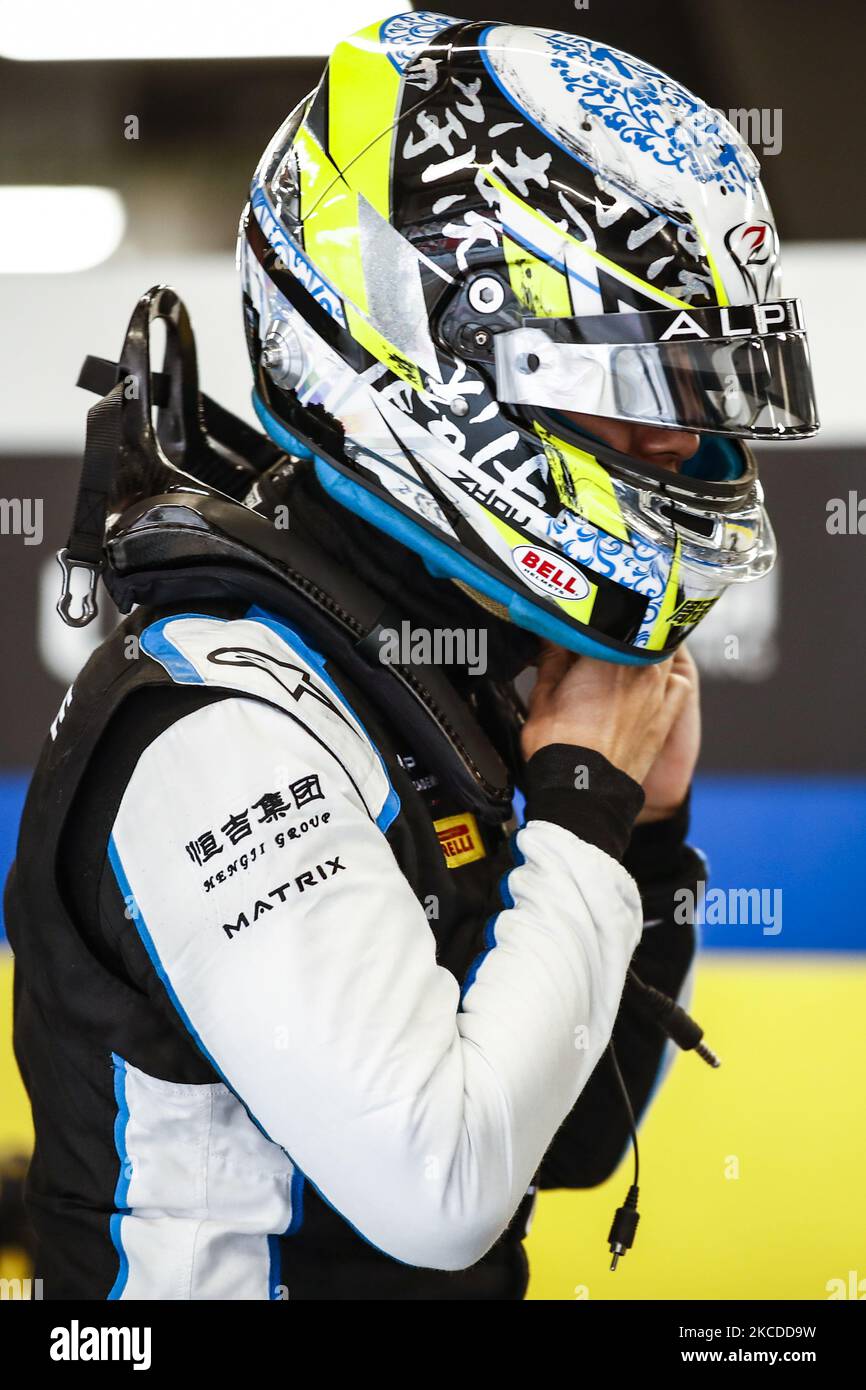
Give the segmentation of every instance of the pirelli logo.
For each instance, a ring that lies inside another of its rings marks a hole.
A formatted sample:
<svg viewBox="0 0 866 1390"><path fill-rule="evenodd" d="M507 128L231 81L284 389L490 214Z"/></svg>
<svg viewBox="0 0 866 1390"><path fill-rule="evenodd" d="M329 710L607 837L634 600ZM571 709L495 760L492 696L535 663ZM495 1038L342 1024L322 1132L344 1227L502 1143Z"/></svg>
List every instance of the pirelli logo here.
<svg viewBox="0 0 866 1390"><path fill-rule="evenodd" d="M470 812L460 815L448 817L435 821L434 825L448 868L453 869L484 857L486 852L476 819Z"/></svg>

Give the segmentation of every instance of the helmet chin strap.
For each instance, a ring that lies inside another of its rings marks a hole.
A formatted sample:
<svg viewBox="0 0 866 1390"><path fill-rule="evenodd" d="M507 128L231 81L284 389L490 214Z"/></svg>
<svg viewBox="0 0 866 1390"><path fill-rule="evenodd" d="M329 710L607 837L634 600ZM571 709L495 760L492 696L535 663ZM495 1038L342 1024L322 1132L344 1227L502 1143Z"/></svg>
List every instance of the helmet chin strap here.
<svg viewBox="0 0 866 1390"><path fill-rule="evenodd" d="M486 596L474 589L463 581L454 578L452 582L468 597L492 615L505 622L511 622L510 616L505 606Z"/></svg>

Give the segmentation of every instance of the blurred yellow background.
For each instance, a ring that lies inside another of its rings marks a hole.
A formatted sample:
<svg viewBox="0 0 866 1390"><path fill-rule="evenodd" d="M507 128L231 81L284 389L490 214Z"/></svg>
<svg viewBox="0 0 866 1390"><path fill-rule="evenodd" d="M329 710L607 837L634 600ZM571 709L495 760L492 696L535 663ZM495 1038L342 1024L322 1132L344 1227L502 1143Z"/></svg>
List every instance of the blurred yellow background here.
<svg viewBox="0 0 866 1390"><path fill-rule="evenodd" d="M543 1194L527 1246L533 1272L530 1299L827 1299L827 1281L848 1278L852 1268L866 1278L866 1192L862 1181L866 1126L862 1079L866 1073L866 964L857 956L793 953L781 956L705 956L691 1009L724 1065L714 1072L693 1055L679 1055L641 1130L641 1221L633 1249L611 1274L606 1240L611 1220L631 1181L631 1155L609 1182L592 1191Z"/></svg>
<svg viewBox="0 0 866 1390"><path fill-rule="evenodd" d="M825 1299L832 1279L866 1278L866 1193L861 1175L866 1143L866 1110L861 1079L866 1073L866 962L855 956L792 953L781 957L710 955L703 958L692 1008L724 1066L713 1072L693 1055L679 1055L641 1130L641 1219L635 1247L611 1274L606 1239L611 1219L632 1181L630 1153L611 1180L592 1191L542 1193L527 1246L532 1270L529 1299ZM0 958L0 1150L29 1148L32 1136L28 1106L11 1050L12 967L8 951Z"/></svg>

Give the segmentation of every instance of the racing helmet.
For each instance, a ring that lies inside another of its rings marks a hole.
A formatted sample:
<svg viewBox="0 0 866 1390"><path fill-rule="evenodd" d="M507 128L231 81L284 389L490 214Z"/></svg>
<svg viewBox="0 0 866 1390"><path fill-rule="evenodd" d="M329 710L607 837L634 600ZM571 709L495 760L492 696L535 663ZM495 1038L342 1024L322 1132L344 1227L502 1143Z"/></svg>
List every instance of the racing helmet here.
<svg viewBox="0 0 866 1390"><path fill-rule="evenodd" d="M818 427L800 303L780 297L778 238L755 156L728 120L652 65L593 40L545 28L471 22L419 10L369 26L338 45L317 88L287 118L262 157L241 222L238 249L256 414L280 447L312 456L319 481L333 499L415 551L435 576L455 580L513 622L574 651L634 665L660 660L680 644L730 583L757 579L773 567L775 543L749 441L807 437ZM698 432L701 445L678 473L611 448L575 414Z"/></svg>

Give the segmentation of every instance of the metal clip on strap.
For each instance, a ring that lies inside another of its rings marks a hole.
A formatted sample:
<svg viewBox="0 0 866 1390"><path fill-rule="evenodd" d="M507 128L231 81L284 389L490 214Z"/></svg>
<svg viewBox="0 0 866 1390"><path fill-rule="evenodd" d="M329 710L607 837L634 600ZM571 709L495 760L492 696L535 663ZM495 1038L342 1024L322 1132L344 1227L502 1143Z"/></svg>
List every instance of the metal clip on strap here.
<svg viewBox="0 0 866 1390"><path fill-rule="evenodd" d="M55 555L63 573L62 590L56 606L57 611L68 627L79 628L88 625L97 614L98 608L96 596L97 584L103 565L101 561L95 563L70 557L68 548L64 547ZM72 614L71 608L73 597L71 587L72 573L77 569L89 572L88 589L81 601L81 612L76 616Z"/></svg>
<svg viewBox="0 0 866 1390"><path fill-rule="evenodd" d="M96 591L98 579L103 567L103 544L109 491L120 444L120 418L123 386L119 382L88 412L86 440L73 524L66 546L56 555L63 575L63 585L56 609L66 625L77 628L85 626L97 615ZM71 582L75 569L87 570L89 576L87 592L82 600L80 613L73 616Z"/></svg>

